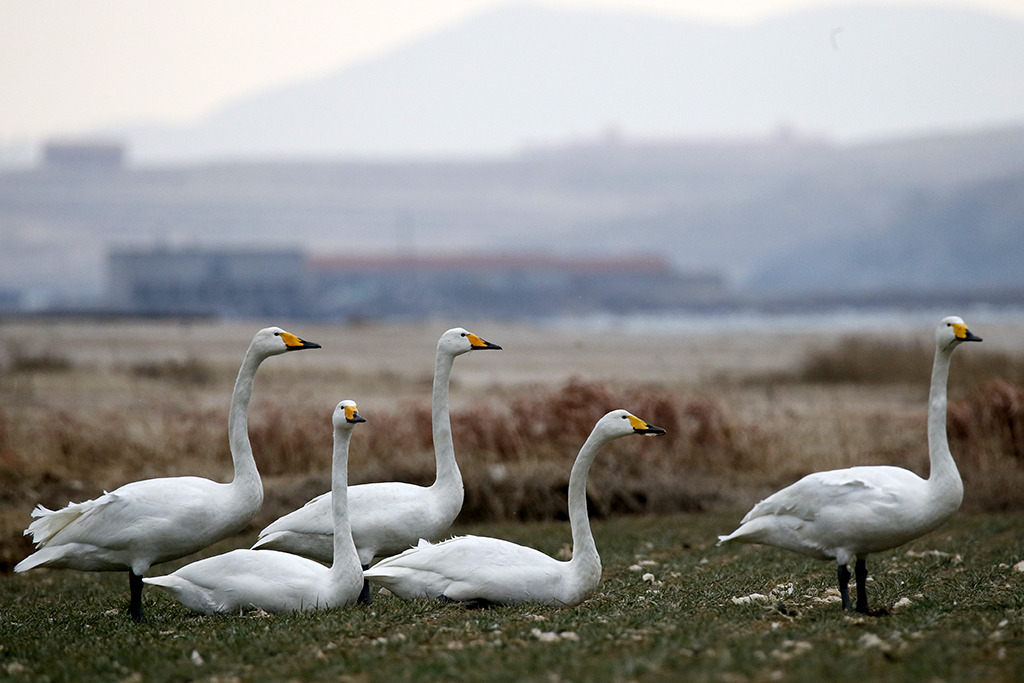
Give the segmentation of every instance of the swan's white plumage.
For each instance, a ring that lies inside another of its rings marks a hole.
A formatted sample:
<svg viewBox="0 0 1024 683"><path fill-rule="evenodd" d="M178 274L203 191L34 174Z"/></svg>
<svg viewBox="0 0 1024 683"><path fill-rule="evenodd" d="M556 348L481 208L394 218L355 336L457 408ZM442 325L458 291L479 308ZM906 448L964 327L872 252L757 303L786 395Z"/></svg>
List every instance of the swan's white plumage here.
<svg viewBox="0 0 1024 683"><path fill-rule="evenodd" d="M959 317L946 317L936 329L936 349L930 388L928 435L931 471L927 480L903 468L888 466L861 466L810 474L756 504L747 514L733 533L719 537L719 544L734 541L772 545L821 559L834 559L842 570L855 557L861 564L867 555L900 546L937 528L959 508L963 495L963 485L948 445L946 434L947 384L950 359L953 349L963 341L979 341ZM858 609L866 611L863 581L858 578ZM840 585L846 607L845 585Z"/></svg>
<svg viewBox="0 0 1024 683"><path fill-rule="evenodd" d="M437 345L432 401L432 425L436 464L436 480L430 487L400 482L380 482L349 486L349 514L353 536L362 564L367 567L374 558L400 552L423 538L436 539L442 537L462 508L463 484L454 453L449 413L449 386L453 362L456 357L473 350L500 348L461 328L453 328L442 334ZM332 550L331 493L325 493L312 499L302 507L280 518L261 531L253 549L272 549L298 554L329 563Z"/></svg>
<svg viewBox="0 0 1024 683"><path fill-rule="evenodd" d="M232 612L257 607L268 612L288 612L344 606L355 602L363 588L363 574L349 530L347 511L347 472L348 448L353 425L362 421L354 402L346 400L339 403L333 414L334 448L332 463L332 514L334 554L331 568L299 555L270 550L240 549L192 563L166 576L146 578L143 582L162 587L191 610L204 613Z"/></svg>
<svg viewBox="0 0 1024 683"><path fill-rule="evenodd" d="M475 536L461 536L435 544L424 541L398 555L384 559L366 571L365 577L405 599L440 598L463 602L480 601L502 604L524 602L570 605L578 604L599 585L601 574L600 560L590 528L586 507L586 480L589 468L599 448L609 441L631 433L660 434L665 431L650 425L622 410L609 413L600 419L580 451L570 474L568 507L573 540L572 560L563 561L556 560L534 549L499 539Z"/></svg>
<svg viewBox="0 0 1024 683"><path fill-rule="evenodd" d="M397 556L383 560L367 572L367 576L406 599L433 599L441 596L454 601L484 600L495 603L516 602L532 602L576 605L597 583L592 575L578 582L566 571L566 564L532 548L496 538L467 535L455 537L435 544L425 541ZM600 580L599 568L595 579Z"/></svg>
<svg viewBox="0 0 1024 683"><path fill-rule="evenodd" d="M88 571L128 570L136 577L141 577L151 565L185 556L239 531L253 518L262 503L263 491L247 435L247 412L257 369L265 358L292 350L320 347L273 326L256 333L245 355L235 383L229 416L229 439L234 465L234 478L229 484L192 476L159 478L130 483L94 499L51 510L39 505L31 513L35 519L24 533L32 536L38 550L17 564L14 571L25 571L37 567L66 568ZM133 580L131 614L141 620L141 585Z"/></svg>

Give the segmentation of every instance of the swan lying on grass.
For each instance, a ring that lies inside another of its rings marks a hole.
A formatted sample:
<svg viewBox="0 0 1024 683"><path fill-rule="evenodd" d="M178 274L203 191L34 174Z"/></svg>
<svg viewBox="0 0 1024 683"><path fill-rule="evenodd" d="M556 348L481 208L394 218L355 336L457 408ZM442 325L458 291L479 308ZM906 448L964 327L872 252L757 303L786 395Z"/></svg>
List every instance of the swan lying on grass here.
<svg viewBox="0 0 1024 683"><path fill-rule="evenodd" d="M855 611L868 614L866 555L900 546L937 528L959 508L963 495L963 485L948 445L946 430L947 386L951 354L961 342L982 340L969 331L963 320L957 317L948 317L942 320L935 333L936 348L931 378L927 434L930 457L930 476L926 480L903 468L888 466L864 466L814 473L764 499L751 509L734 532L719 537L719 544L732 541L772 545L821 559L834 559L838 565L838 581L844 610L850 608L848 563L854 558L857 596Z"/></svg>
<svg viewBox="0 0 1024 683"><path fill-rule="evenodd" d="M234 465L234 477L229 484L191 476L150 479L127 484L96 499L68 505L56 512L39 505L30 513L36 518L24 533L32 536L38 550L15 566L16 572L42 567L98 571L128 570L131 595L129 613L136 621L144 620L141 598L143 585L142 577L151 565L189 555L239 531L253 518L262 504L263 488L248 438L247 415L256 372L265 358L294 350L320 348L318 344L305 341L277 327L257 331L245 355L234 386L228 422L229 444Z"/></svg>
<svg viewBox="0 0 1024 683"><path fill-rule="evenodd" d="M598 450L609 441L630 434L656 435L666 433L663 429L650 425L622 409L607 414L599 420L578 454L570 474L568 496L568 506L573 544L572 558L568 561L558 561L537 550L496 538L472 536L460 536L435 544L424 541L396 556L384 559L364 573L367 578L405 599L436 598L479 605L527 602L568 605L576 605L595 589L601 579L601 565L587 514L586 481L590 466Z"/></svg>
<svg viewBox="0 0 1024 683"><path fill-rule="evenodd" d="M464 494L462 478L455 457L449 413L449 387L454 358L472 350L501 349L462 328L453 328L442 334L437 343L432 395L432 426L436 465L436 481L428 487L401 482L384 482L355 485L349 488L349 514L353 537L363 567L367 568L374 559L406 550L421 538L436 539L443 535L461 510ZM261 531L253 549L270 549L293 553L329 563L333 553L331 505L331 493L325 493L311 500L302 507L276 520ZM364 603L370 601L368 584L361 599Z"/></svg>
<svg viewBox="0 0 1024 683"><path fill-rule="evenodd" d="M334 445L332 463L332 481L333 563L329 568L316 561L285 552L239 549L191 563L168 575L143 579L145 583L161 587L191 610L208 614L231 612L254 608L270 612L290 612L344 606L356 601L361 592L364 579L349 527L347 496L348 449L354 425L366 421L359 414L355 402L346 400L339 403L333 413Z"/></svg>

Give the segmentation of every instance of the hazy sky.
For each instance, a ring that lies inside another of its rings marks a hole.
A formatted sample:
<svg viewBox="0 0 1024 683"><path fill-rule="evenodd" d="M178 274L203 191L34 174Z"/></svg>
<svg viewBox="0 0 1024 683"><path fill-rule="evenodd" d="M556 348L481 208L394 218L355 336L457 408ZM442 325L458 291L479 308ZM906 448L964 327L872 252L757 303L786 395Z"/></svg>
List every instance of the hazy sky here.
<svg viewBox="0 0 1024 683"><path fill-rule="evenodd" d="M148 121L173 122L199 118L234 98L271 86L325 73L383 52L414 37L461 20L484 9L512 3L503 0L144 0L0 0L0 145L15 145L28 140L79 133L110 123ZM715 22L747 22L788 10L841 3L823 0L532 0L533 4L633 10ZM904 0L903 4L972 6L1024 21L1024 0Z"/></svg>

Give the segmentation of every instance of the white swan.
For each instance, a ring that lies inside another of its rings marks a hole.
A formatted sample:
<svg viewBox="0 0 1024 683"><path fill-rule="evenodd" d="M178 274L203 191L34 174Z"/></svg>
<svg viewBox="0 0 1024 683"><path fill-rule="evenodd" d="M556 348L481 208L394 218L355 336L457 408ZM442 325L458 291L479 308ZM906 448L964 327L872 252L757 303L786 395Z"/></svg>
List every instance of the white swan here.
<svg viewBox="0 0 1024 683"><path fill-rule="evenodd" d="M436 539L445 533L461 509L464 495L462 478L455 457L449 413L449 384L455 357L473 350L501 349L462 328L453 328L442 334L437 344L432 399L432 425L436 467L436 481L429 487L400 482L379 482L351 486L348 492L352 533L363 568L368 567L374 558L399 552L413 545L421 538ZM261 531L252 549L271 549L294 553L329 563L333 551L330 492L311 499L302 507L280 518ZM369 601L368 585L361 601Z"/></svg>
<svg viewBox="0 0 1024 683"><path fill-rule="evenodd" d="M316 561L285 552L239 549L191 563L168 575L143 579L145 583L160 586L191 610L208 614L230 612L253 608L277 613L345 606L356 601L363 587L362 570L350 532L347 508L347 479L348 451L354 425L363 421L353 400L339 402L333 413L334 445L332 463L332 481L333 563L329 568Z"/></svg>
<svg viewBox="0 0 1024 683"><path fill-rule="evenodd" d="M963 495L963 485L948 445L946 430L947 386L951 354L961 342L982 340L970 332L960 317L947 317L941 321L935 333L936 348L931 378L927 433L930 456L930 476L926 480L905 469L891 466L862 466L811 474L761 501L750 510L733 533L719 537L718 544L734 541L772 545L821 559L834 559L838 565L838 577L843 609L850 609L848 562L856 557L857 612L869 613L865 582L867 577L866 556L902 545L938 527L959 508Z"/></svg>
<svg viewBox="0 0 1024 683"><path fill-rule="evenodd" d="M601 446L614 439L633 433L652 435L664 434L665 430L651 425L623 410L616 410L605 415L599 420L578 454L570 473L568 495L568 506L573 545L572 558L568 561L558 561L537 550L495 538L472 536L460 536L435 544L424 541L396 556L384 559L363 573L367 578L405 599L436 598L478 605L526 602L567 605L578 605L598 584L601 577L601 564L587 514L586 481L590 466Z"/></svg>
<svg viewBox="0 0 1024 683"><path fill-rule="evenodd" d="M69 504L56 512L39 505L30 513L36 518L24 533L32 536L38 550L16 565L16 573L37 567L66 568L88 571L128 570L131 595L129 613L137 622L144 619L141 596L143 586L141 578L151 565L191 554L241 530L254 516L262 504L263 488L248 438L247 414L257 369L265 358L292 350L320 348L318 344L305 341L277 327L269 327L256 332L243 360L234 387L228 421L229 443L234 466L233 480L227 484L190 476L151 479L130 483L92 500Z"/></svg>

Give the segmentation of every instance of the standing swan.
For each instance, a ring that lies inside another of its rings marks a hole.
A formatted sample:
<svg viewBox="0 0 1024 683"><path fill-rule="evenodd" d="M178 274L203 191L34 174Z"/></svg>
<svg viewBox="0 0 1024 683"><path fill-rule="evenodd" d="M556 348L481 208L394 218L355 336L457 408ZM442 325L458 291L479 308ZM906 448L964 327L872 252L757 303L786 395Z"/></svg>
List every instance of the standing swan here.
<svg viewBox="0 0 1024 683"><path fill-rule="evenodd" d="M834 559L838 565L838 581L844 610L851 607L848 590L850 574L847 564L856 557L857 612L869 614L866 586L866 555L902 545L937 528L959 508L963 495L963 485L948 445L946 430L947 386L951 354L961 342L982 340L970 332L961 318L953 316L942 320L935 333L936 349L931 379L928 415L928 441L930 456L930 476L926 480L905 469L891 466L864 466L814 473L764 499L750 510L733 533L719 537L718 544L734 541L772 545L821 559Z"/></svg>
<svg viewBox="0 0 1024 683"><path fill-rule="evenodd" d="M381 482L356 485L349 488L349 505L352 534L363 568L367 568L373 559L405 550L422 538L434 539L444 534L461 510L464 494L462 478L455 457L449 413L449 384L455 357L474 350L501 349L460 327L442 333L437 345L432 397L432 432L436 464L436 481L428 487L401 482ZM298 554L329 563L333 554L331 511L331 493L325 493L311 500L302 507L280 518L261 531L253 549L271 549ZM368 585L360 601L369 601Z"/></svg>
<svg viewBox="0 0 1024 683"><path fill-rule="evenodd" d="M259 510L263 499L262 484L248 439L247 416L255 375L262 361L271 356L294 350L320 348L318 344L305 341L277 327L269 327L256 333L245 355L234 386L228 422L229 442L234 468L233 480L226 484L191 476L150 479L127 484L94 500L68 504L65 508L53 511L39 505L30 513L36 518L24 533L32 536L38 550L15 566L16 573L39 566L94 571L128 570L131 595L129 613L135 621L144 621L141 596L143 586L142 577L151 565L191 554L241 530Z"/></svg>
<svg viewBox="0 0 1024 683"><path fill-rule="evenodd" d="M590 466L598 450L609 441L633 433L651 435L665 434L665 430L648 424L624 410L616 410L607 414L599 420L578 454L570 473L568 493L568 506L573 545L572 559L564 562L556 560L537 550L495 538L472 536L460 536L435 544L424 541L396 556L384 559L365 572L366 577L405 599L436 598L479 605L524 602L569 605L579 604L598 584L601 577L601 564L587 514L586 481Z"/></svg>
<svg viewBox="0 0 1024 683"><path fill-rule="evenodd" d="M358 598L363 586L362 570L350 532L347 508L347 479L348 451L354 425L366 421L359 414L355 402L346 400L339 403L333 413L334 445L332 463L332 482L333 562L330 567L300 556L282 552L239 549L191 563L168 575L143 579L145 583L162 587L191 610L208 614L230 612L253 608L276 613L338 607L351 604Z"/></svg>

